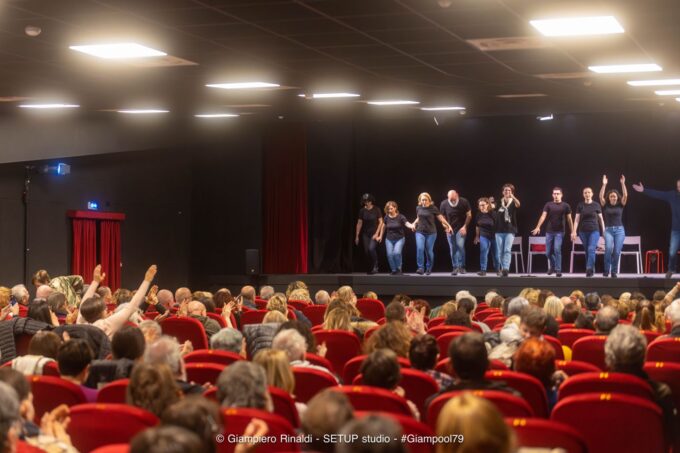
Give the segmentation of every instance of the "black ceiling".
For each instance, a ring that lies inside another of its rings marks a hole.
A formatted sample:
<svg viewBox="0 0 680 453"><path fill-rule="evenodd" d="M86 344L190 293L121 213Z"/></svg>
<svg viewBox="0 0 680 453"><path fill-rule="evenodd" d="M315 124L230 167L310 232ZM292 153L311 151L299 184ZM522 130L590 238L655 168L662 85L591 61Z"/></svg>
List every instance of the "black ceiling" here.
<svg viewBox="0 0 680 453"><path fill-rule="evenodd" d="M464 104L471 115L625 110L659 108L659 99L647 88L629 88L624 82L632 78L680 76L680 3L676 0L561 1L543 0L451 0L449 8L443 8L434 0L7 0L0 3L0 97L25 96L39 100L56 99L79 103L87 111L143 106L158 106L186 114L229 109L241 113L268 115L290 112L313 112L342 105L350 112L376 111L362 102L310 101L297 96L315 91L357 91L366 99L397 97L421 100L421 105ZM626 34L596 37L550 39L543 48L482 52L467 41L475 39L540 36L528 23L533 18L569 15L614 14L624 26ZM68 45L117 40L136 41L162 50L173 56L198 63L192 66L145 68L117 62L107 62L69 50ZM587 73L589 64L654 61L664 67L664 72L638 76L586 76L575 78L543 78L544 74ZM291 88L283 90L235 93L205 88L206 83L255 79L276 82ZM538 92L547 96L528 98L501 98L497 96ZM39 26L43 32L35 38L25 35L25 26ZM680 107L671 97L664 108ZM15 109L15 103L2 103L3 110ZM400 111L420 112L414 108Z"/></svg>

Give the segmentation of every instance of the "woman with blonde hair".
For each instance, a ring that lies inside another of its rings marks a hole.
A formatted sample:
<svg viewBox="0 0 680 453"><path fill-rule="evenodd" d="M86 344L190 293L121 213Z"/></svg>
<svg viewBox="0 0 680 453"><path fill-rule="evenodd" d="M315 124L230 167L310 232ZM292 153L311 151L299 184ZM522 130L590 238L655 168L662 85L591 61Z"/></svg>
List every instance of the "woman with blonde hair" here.
<svg viewBox="0 0 680 453"><path fill-rule="evenodd" d="M355 318L361 318L361 312L356 308L357 299L356 295L353 290L351 286L346 285L341 287L337 290L337 298L347 306L350 311L351 316Z"/></svg>
<svg viewBox="0 0 680 453"><path fill-rule="evenodd" d="M492 403L471 393L464 393L448 401L442 409L437 419L436 430L437 436L460 436L460 441L455 441L437 444L436 453L512 453L515 448L515 439L514 432L505 422L502 415Z"/></svg>
<svg viewBox="0 0 680 453"><path fill-rule="evenodd" d="M665 322L662 316L657 316L653 303L647 300L643 300L636 308L634 317L632 323L632 325L638 328L642 331L649 331L661 333L665 333Z"/></svg>
<svg viewBox="0 0 680 453"><path fill-rule="evenodd" d="M353 332L354 330L351 324L351 319L349 311L343 308L337 308L330 311L325 318L323 324L323 330L341 330L346 331Z"/></svg>
<svg viewBox="0 0 680 453"><path fill-rule="evenodd" d="M437 208L432 203L432 199L429 193L423 192L418 196L417 216L416 220L411 224L411 229L416 232L417 262L418 267L417 272L420 275L431 273L434 262L434 246L437 235L435 220L436 219L441 223L446 233L451 233L452 229L444 217Z"/></svg>
<svg viewBox="0 0 680 453"><path fill-rule="evenodd" d="M312 302L308 289L299 288L294 290L293 290L288 297L289 300L300 301L304 301L309 303L313 303Z"/></svg>
<svg viewBox="0 0 680 453"><path fill-rule="evenodd" d="M260 365L264 368L268 385L282 390L289 394L295 400L294 389L295 391L295 378L289 363L289 358L286 351L278 349L263 349L258 352L253 359L253 362ZM306 404L296 402L296 406L300 417L306 408Z"/></svg>
<svg viewBox="0 0 680 453"><path fill-rule="evenodd" d="M284 294L280 293L275 293L267 302L266 309L270 311L278 311L287 316L288 309L287 308L287 300Z"/></svg>
<svg viewBox="0 0 680 453"><path fill-rule="evenodd" d="M376 350L381 349L389 349L395 352L400 357L409 358L410 346L413 336L410 329L404 322L398 321L391 321L381 327L373 333L365 344L365 353L370 354Z"/></svg>
<svg viewBox="0 0 680 453"><path fill-rule="evenodd" d="M544 310L547 315L551 316L556 319L561 318L562 312L564 307L560 298L554 296L550 296L545 300Z"/></svg>
<svg viewBox="0 0 680 453"><path fill-rule="evenodd" d="M272 310L264 316L262 323L264 324L271 323L283 323L288 320L287 315L277 310Z"/></svg>

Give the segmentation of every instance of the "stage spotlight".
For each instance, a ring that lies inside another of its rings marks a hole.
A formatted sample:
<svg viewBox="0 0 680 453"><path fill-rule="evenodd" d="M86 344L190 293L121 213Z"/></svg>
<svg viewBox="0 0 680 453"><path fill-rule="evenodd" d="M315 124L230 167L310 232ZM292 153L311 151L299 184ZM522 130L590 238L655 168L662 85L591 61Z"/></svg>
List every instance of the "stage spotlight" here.
<svg viewBox="0 0 680 453"><path fill-rule="evenodd" d="M63 163L59 163L55 166L49 165L45 165L40 168L40 172L44 174L53 174L63 176L70 174L71 167L67 164Z"/></svg>

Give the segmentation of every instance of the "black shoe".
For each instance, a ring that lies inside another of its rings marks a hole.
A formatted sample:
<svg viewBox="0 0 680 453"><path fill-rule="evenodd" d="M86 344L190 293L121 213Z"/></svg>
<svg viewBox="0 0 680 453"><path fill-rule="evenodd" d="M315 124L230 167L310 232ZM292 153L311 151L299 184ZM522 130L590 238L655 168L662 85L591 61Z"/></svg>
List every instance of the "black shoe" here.
<svg viewBox="0 0 680 453"><path fill-rule="evenodd" d="M561 272L557 272L556 275L556 277L562 277L562 273Z"/></svg>
<svg viewBox="0 0 680 453"><path fill-rule="evenodd" d="M497 276L500 277L502 276L502 272L499 270L497 270L496 273Z"/></svg>
<svg viewBox="0 0 680 453"><path fill-rule="evenodd" d="M503 269L502 272L502 276L504 277L508 277L509 273L509 271L505 269Z"/></svg>
<svg viewBox="0 0 680 453"><path fill-rule="evenodd" d="M458 271L461 274L466 274L466 272L465 268L459 268Z"/></svg>
<svg viewBox="0 0 680 453"><path fill-rule="evenodd" d="M668 279L672 278L673 274L673 273L674 272L670 271L665 274L665 278Z"/></svg>
<svg viewBox="0 0 680 453"><path fill-rule="evenodd" d="M452 276L454 276L458 275L458 268L453 268L452 272L451 273Z"/></svg>
<svg viewBox="0 0 680 453"><path fill-rule="evenodd" d="M429 270L426 270L425 274L428 275L432 274L431 273L431 270L427 269Z"/></svg>
<svg viewBox="0 0 680 453"><path fill-rule="evenodd" d="M595 274L594 273L593 269L587 269L586 272L586 277L591 277Z"/></svg>
<svg viewBox="0 0 680 453"><path fill-rule="evenodd" d="M554 272L555 271L551 268L549 268L547 272L547 275L552 275Z"/></svg>
<svg viewBox="0 0 680 453"><path fill-rule="evenodd" d="M609 277L609 273L608 272L604 272L603 275L604 278Z"/></svg>
<svg viewBox="0 0 680 453"><path fill-rule="evenodd" d="M617 273L613 272L612 271L611 278L616 278L618 277Z"/></svg>
<svg viewBox="0 0 680 453"><path fill-rule="evenodd" d="M419 275L423 275L424 274L424 270L421 268L420 268L415 272Z"/></svg>
<svg viewBox="0 0 680 453"><path fill-rule="evenodd" d="M398 272L396 271L392 271L391 270L390 275L394 275L393 276L398 274Z"/></svg>
<svg viewBox="0 0 680 453"><path fill-rule="evenodd" d="M486 276L486 272L484 271L480 271L476 273L478 274L476 275L482 276Z"/></svg>

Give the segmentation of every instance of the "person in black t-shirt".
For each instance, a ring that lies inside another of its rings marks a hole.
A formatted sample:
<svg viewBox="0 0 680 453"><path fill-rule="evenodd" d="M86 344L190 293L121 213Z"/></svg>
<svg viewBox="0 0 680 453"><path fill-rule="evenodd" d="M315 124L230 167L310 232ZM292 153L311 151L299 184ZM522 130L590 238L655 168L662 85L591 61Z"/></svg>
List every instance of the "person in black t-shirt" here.
<svg viewBox="0 0 680 453"><path fill-rule="evenodd" d="M602 185L599 194L600 203L602 207L605 227L604 233L605 239L604 269L603 276L608 277L610 272L613 279L617 277L620 257L625 238L625 230L622 221L623 210L627 202L628 193L625 184L625 176L621 175L620 181L621 185L621 193L614 189L606 190L608 182L607 176L603 174Z"/></svg>
<svg viewBox="0 0 680 453"><path fill-rule="evenodd" d="M383 220L381 211L378 207L374 205L375 199L372 194L367 193L362 196L361 202L363 206L359 212L356 227L355 244L358 245L361 238L368 265L368 274L374 274L378 272L378 263L377 248L379 233L382 227Z"/></svg>
<svg viewBox="0 0 680 453"><path fill-rule="evenodd" d="M467 228L472 217L470 205L466 199L461 197L455 190L450 190L447 195L447 199L441 202L439 210L446 219L452 228L452 232L447 234L447 240L449 245L452 264L452 275L465 274L465 241L467 234Z"/></svg>
<svg viewBox="0 0 680 453"><path fill-rule="evenodd" d="M388 201L384 209L386 214L381 228L379 232L378 243L384 238L386 247L388 262L390 266L392 275L397 275L402 273L402 252L405 241L405 229L413 226L406 218L403 214L399 213L398 204L394 201Z"/></svg>
<svg viewBox="0 0 680 453"><path fill-rule="evenodd" d="M432 199L429 193L423 192L418 196L417 218L411 225L411 229L416 232L417 262L418 269L417 272L419 275L431 273L434 261L434 245L437 234L435 219L439 220L447 233L449 233L453 230L444 217L435 206L432 205ZM427 262L424 260L427 253Z"/></svg>
<svg viewBox="0 0 680 453"><path fill-rule="evenodd" d="M497 206L496 229L495 237L497 249L497 259L502 268L499 274L507 278L512 256L512 247L517 230L516 210L520 207L520 202L514 195L515 189L514 185L508 183L503 186L502 191L503 195Z"/></svg>
<svg viewBox="0 0 680 453"><path fill-rule="evenodd" d="M583 191L584 201L578 204L576 211L574 226L571 237L572 241L576 241L577 231L579 237L586 252L586 277L592 277L594 273L595 262L597 245L600 238L600 231L604 229L604 223L601 206L593 201L593 192L590 187L586 187Z"/></svg>
<svg viewBox="0 0 680 453"><path fill-rule="evenodd" d="M483 276L486 275L489 252L491 252L495 271L499 272L499 265L497 259L496 246L496 242L494 237L496 220L496 213L493 209L489 198L481 198L477 201L479 212L476 218L476 232L474 244L480 244L480 270L477 275Z"/></svg>
<svg viewBox="0 0 680 453"><path fill-rule="evenodd" d="M553 201L545 204L543 211L535 228L531 233L534 235L540 234L540 229L543 223L547 220L546 236L545 239L546 244L545 253L548 260L548 269L547 274L550 275L555 271L557 277L561 277L562 249L562 244L565 231L565 218L570 227L570 235L573 230L573 225L570 205L562 201L563 193L561 187L554 187L552 193Z"/></svg>

